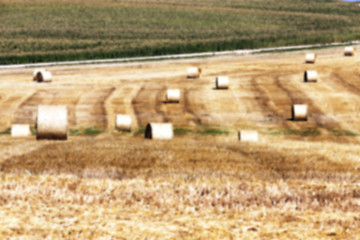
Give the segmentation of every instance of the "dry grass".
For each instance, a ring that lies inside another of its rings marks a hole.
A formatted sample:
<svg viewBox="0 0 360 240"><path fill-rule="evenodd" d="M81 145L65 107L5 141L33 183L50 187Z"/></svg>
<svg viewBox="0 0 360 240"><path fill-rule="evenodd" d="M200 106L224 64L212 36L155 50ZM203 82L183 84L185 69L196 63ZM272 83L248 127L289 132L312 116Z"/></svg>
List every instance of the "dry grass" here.
<svg viewBox="0 0 360 240"><path fill-rule="evenodd" d="M307 143L294 141L281 142L273 139L272 143L247 144L231 142L229 138L204 137L197 140L193 138L178 138L172 141L153 141L130 138L106 137L99 142L92 139L81 139L62 144L47 142L47 146L24 156L17 156L1 162L0 186L1 222L0 233L4 237L9 236L35 239L47 237L93 239L103 238L138 239L192 239L253 238L270 239L325 238L329 236L353 239L359 234L360 222L358 215L360 208L360 195L359 178L360 164L354 156L359 156L360 147L334 144Z"/></svg>
<svg viewBox="0 0 360 240"><path fill-rule="evenodd" d="M161 177L175 174L191 176L201 173L206 175L239 177L252 175L265 180L271 178L278 179L322 177L323 172L326 176L349 173L357 173L360 169L360 164L347 156L356 156L359 150L356 145L344 146L340 145L341 150L327 152L331 147L330 143L324 146L325 151L321 149L319 143L306 144L301 142L291 142L292 147L282 146L282 142L276 141L276 145L267 143L274 140L270 138L260 144L254 144L238 143L235 136L223 137L212 137L188 135L171 141L159 141L139 140L144 137L121 137L111 136L100 139L87 139L68 142L48 142L42 147L27 154L14 157L0 163L0 171L8 173L23 173L55 175L60 174L73 174L79 177L93 177L100 178L125 179L139 177ZM217 138L224 139L225 142L217 142ZM292 154L285 154L291 149Z"/></svg>

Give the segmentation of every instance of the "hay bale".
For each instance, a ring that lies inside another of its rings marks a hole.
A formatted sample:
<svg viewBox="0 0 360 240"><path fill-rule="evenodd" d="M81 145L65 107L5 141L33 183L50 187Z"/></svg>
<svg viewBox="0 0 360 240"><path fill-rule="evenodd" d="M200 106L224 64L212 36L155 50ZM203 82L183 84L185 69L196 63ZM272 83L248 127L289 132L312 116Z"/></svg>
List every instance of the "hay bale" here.
<svg viewBox="0 0 360 240"><path fill-rule="evenodd" d="M30 124L13 124L11 128L11 136L14 137L24 137L31 136Z"/></svg>
<svg viewBox="0 0 360 240"><path fill-rule="evenodd" d="M304 74L304 81L307 82L317 82L318 76L318 75L317 71L305 71Z"/></svg>
<svg viewBox="0 0 360 240"><path fill-rule="evenodd" d="M258 132L254 130L242 130L238 132L238 137L239 141L248 142L257 142L258 140Z"/></svg>
<svg viewBox="0 0 360 240"><path fill-rule="evenodd" d="M307 107L307 105L303 104L294 104L292 107L292 120L295 121L307 121L308 112Z"/></svg>
<svg viewBox="0 0 360 240"><path fill-rule="evenodd" d="M33 80L39 82L51 82L52 80L52 76L51 72L47 71L43 69L37 69L33 71L35 72L34 73Z"/></svg>
<svg viewBox="0 0 360 240"><path fill-rule="evenodd" d="M305 56L305 62L308 63L315 63L317 56L315 53L307 53Z"/></svg>
<svg viewBox="0 0 360 240"><path fill-rule="evenodd" d="M172 123L148 123L145 130L145 138L148 139L172 139L173 137L173 130Z"/></svg>
<svg viewBox="0 0 360 240"><path fill-rule="evenodd" d="M67 106L56 106L40 105L38 107L36 127L37 125L37 140L43 139L64 140L68 139L67 138L68 126Z"/></svg>
<svg viewBox="0 0 360 240"><path fill-rule="evenodd" d="M348 47L345 47L344 51L344 55L347 56L354 56L355 54L355 52L356 48L351 46L346 46Z"/></svg>
<svg viewBox="0 0 360 240"><path fill-rule="evenodd" d="M228 89L229 87L229 77L223 76L217 76L216 79L216 89Z"/></svg>
<svg viewBox="0 0 360 240"><path fill-rule="evenodd" d="M179 103L180 101L180 89L168 89L166 93L166 102L171 103Z"/></svg>
<svg viewBox="0 0 360 240"><path fill-rule="evenodd" d="M189 67L187 70L187 78L199 78L202 71L202 69L198 67Z"/></svg>
<svg viewBox="0 0 360 240"><path fill-rule="evenodd" d="M132 125L132 120L130 115L121 114L117 114L116 117L116 119L115 128L120 131L131 131Z"/></svg>

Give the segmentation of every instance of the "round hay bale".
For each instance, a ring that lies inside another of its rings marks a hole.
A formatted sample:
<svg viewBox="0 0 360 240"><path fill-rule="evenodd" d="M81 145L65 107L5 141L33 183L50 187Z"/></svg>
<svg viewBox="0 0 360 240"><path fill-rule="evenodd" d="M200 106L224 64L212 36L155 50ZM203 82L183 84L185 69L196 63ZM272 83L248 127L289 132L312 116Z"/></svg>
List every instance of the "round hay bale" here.
<svg viewBox="0 0 360 240"><path fill-rule="evenodd" d="M148 139L172 139L173 137L173 130L172 123L148 123L145 130L145 138Z"/></svg>
<svg viewBox="0 0 360 240"><path fill-rule="evenodd" d="M229 87L229 77L223 76L217 76L216 79L216 89L228 89Z"/></svg>
<svg viewBox="0 0 360 240"><path fill-rule="evenodd" d="M304 74L304 81L307 82L317 82L318 76L318 75L317 71L305 71Z"/></svg>
<svg viewBox="0 0 360 240"><path fill-rule="evenodd" d="M51 82L52 80L52 76L51 72L47 71L43 69L36 69L34 72L34 76L33 80L39 82Z"/></svg>
<svg viewBox="0 0 360 240"><path fill-rule="evenodd" d="M305 56L305 62L308 63L315 63L317 56L315 53L307 53Z"/></svg>
<svg viewBox="0 0 360 240"><path fill-rule="evenodd" d="M31 136L30 124L13 124L11 128L11 136L14 137L24 137Z"/></svg>
<svg viewBox="0 0 360 240"><path fill-rule="evenodd" d="M307 105L303 104L294 104L292 107L292 120L295 121L307 121L308 112L307 107Z"/></svg>
<svg viewBox="0 0 360 240"><path fill-rule="evenodd" d="M132 120L130 115L121 114L117 114L116 117L116 119L115 128L120 131L131 131L132 125Z"/></svg>
<svg viewBox="0 0 360 240"><path fill-rule="evenodd" d="M36 124L37 128L37 140L43 139L62 140L67 140L68 125L67 106L58 106L38 105L37 120Z"/></svg>
<svg viewBox="0 0 360 240"><path fill-rule="evenodd" d="M168 89L166 93L166 102L171 103L179 103L180 101L180 89Z"/></svg>
<svg viewBox="0 0 360 240"><path fill-rule="evenodd" d="M202 71L202 69L198 67L189 67L187 70L187 78L199 78Z"/></svg>
<svg viewBox="0 0 360 240"><path fill-rule="evenodd" d="M239 141L248 142L257 142L258 140L258 132L254 130L242 130L238 132L238 137Z"/></svg>
<svg viewBox="0 0 360 240"><path fill-rule="evenodd" d="M356 48L351 46L346 46L348 47L345 47L344 51L344 55L347 56L354 56L355 54L355 52Z"/></svg>

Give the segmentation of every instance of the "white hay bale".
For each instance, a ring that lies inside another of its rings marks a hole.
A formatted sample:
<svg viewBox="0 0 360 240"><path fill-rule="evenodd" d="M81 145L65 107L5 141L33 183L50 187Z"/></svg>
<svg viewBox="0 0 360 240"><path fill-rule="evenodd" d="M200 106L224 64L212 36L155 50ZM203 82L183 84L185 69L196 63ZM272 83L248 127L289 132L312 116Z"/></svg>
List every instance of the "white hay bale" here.
<svg viewBox="0 0 360 240"><path fill-rule="evenodd" d="M307 121L308 112L307 107L307 105L303 104L294 104L292 107L292 120L297 121Z"/></svg>
<svg viewBox="0 0 360 240"><path fill-rule="evenodd" d="M121 114L117 114L116 117L116 119L115 128L120 131L131 131L132 125L132 120L130 115Z"/></svg>
<svg viewBox="0 0 360 240"><path fill-rule="evenodd" d="M354 56L355 54L355 52L356 48L351 46L346 46L348 47L345 47L344 51L344 55L347 56Z"/></svg>
<svg viewBox="0 0 360 240"><path fill-rule="evenodd" d="M315 53L307 53L305 56L305 62L308 63L315 63L317 56Z"/></svg>
<svg viewBox="0 0 360 240"><path fill-rule="evenodd" d="M223 76L217 76L216 79L216 89L228 89L229 87L229 77Z"/></svg>
<svg viewBox="0 0 360 240"><path fill-rule="evenodd" d="M34 73L33 80L39 82L51 82L52 80L52 75L50 71L47 71L43 69L37 69L33 71L35 72Z"/></svg>
<svg viewBox="0 0 360 240"><path fill-rule="evenodd" d="M202 71L202 69L198 67L189 67L187 70L187 78L199 78Z"/></svg>
<svg viewBox="0 0 360 240"><path fill-rule="evenodd" d="M63 140L67 140L68 125L67 106L56 106L40 105L38 106L37 119L37 139L46 139Z"/></svg>
<svg viewBox="0 0 360 240"><path fill-rule="evenodd" d="M318 75L317 71L305 71L304 74L304 81L307 82L317 82L318 76Z"/></svg>
<svg viewBox="0 0 360 240"><path fill-rule="evenodd" d="M180 89L168 89L166 93L166 102L171 102L176 103L180 102Z"/></svg>
<svg viewBox="0 0 360 240"><path fill-rule="evenodd" d="M150 139L172 139L173 137L173 130L172 123L148 123L145 130L145 138Z"/></svg>
<svg viewBox="0 0 360 240"><path fill-rule="evenodd" d="M254 130L242 130L238 132L238 138L240 141L247 142L257 142L258 140L258 132Z"/></svg>
<svg viewBox="0 0 360 240"><path fill-rule="evenodd" d="M31 136L30 124L13 124L11 128L11 136L14 137L24 137Z"/></svg>

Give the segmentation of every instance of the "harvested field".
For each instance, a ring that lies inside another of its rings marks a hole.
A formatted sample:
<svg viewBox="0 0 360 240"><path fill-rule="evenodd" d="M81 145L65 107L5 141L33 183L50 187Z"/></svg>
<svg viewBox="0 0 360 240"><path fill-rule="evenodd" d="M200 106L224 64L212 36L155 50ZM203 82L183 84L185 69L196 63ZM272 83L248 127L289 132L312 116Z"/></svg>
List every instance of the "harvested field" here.
<svg viewBox="0 0 360 240"><path fill-rule="evenodd" d="M342 47L314 51L318 54L317 63L310 67L319 73L319 82L310 84L303 81L303 74L309 67L304 61L304 51L244 56L231 56L184 60L119 64L52 67L53 83L40 84L32 81L32 69L0 70L0 223L0 238L51 239L307 239L356 239L360 233L360 147L359 143L360 123L359 53L351 58L344 57ZM35 136L13 140L7 131L13 122L35 124L36 108L38 104L68 105L70 134L67 141L36 141ZM173 123L175 137L170 141L145 140L143 134L145 124L150 121L158 122L169 121ZM118 113L131 115L135 129L132 133L114 131L115 117ZM308 104L308 121L291 121L291 108L292 104ZM237 131L243 129L257 130L259 134L259 142L247 143L238 141ZM232 86L226 91L214 89L214 78L220 75L230 76ZM165 103L166 89L181 89L181 98L178 104ZM186 68L194 65L202 67L203 71L200 79L186 79Z"/></svg>

